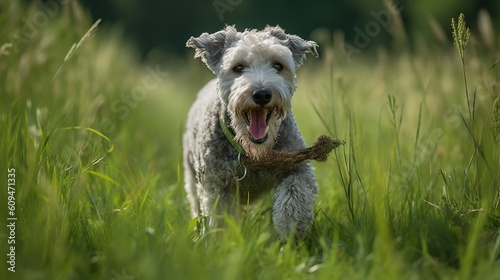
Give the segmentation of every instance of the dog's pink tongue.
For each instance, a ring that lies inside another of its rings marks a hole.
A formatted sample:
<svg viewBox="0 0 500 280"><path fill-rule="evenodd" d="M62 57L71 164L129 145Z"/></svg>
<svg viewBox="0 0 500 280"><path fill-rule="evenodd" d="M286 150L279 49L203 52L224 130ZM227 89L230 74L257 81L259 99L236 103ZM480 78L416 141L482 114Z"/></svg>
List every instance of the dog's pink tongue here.
<svg viewBox="0 0 500 280"><path fill-rule="evenodd" d="M249 131L251 135L251 137L257 140L265 137L265 133L267 125L266 122L266 110L262 109L258 109L260 110L252 110L250 111L251 117L251 119L249 127Z"/></svg>

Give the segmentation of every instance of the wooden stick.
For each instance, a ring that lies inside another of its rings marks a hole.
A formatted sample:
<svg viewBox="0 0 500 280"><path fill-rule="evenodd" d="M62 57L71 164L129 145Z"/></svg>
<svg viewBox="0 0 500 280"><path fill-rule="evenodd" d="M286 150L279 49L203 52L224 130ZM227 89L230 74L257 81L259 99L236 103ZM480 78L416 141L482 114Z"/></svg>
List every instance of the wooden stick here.
<svg viewBox="0 0 500 280"><path fill-rule="evenodd" d="M251 169L276 169L284 171L290 171L296 168L299 163L308 160L315 160L321 162L326 161L330 152L341 145L345 144L344 141L337 139L333 139L325 135L321 135L312 146L307 148L296 151L274 150L264 156L258 158L248 157L245 159L244 164Z"/></svg>

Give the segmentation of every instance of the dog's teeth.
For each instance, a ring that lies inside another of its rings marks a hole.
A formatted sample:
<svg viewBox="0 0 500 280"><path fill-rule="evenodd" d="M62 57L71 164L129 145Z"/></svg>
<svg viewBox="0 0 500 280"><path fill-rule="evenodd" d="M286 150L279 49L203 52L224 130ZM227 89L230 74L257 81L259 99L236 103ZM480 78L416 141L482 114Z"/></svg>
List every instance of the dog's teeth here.
<svg viewBox="0 0 500 280"><path fill-rule="evenodd" d="M265 132L264 135L267 135L269 128L269 126L266 126Z"/></svg>

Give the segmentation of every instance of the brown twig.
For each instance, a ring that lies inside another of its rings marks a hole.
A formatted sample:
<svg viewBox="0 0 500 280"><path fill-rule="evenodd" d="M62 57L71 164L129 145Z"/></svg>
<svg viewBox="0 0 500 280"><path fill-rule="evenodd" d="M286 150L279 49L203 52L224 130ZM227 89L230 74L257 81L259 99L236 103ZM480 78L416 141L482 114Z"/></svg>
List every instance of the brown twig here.
<svg viewBox="0 0 500 280"><path fill-rule="evenodd" d="M321 135L314 144L310 147L296 151L274 150L262 157L257 158L249 157L245 158L245 165L251 169L275 169L283 171L289 171L295 169L299 163L308 160L315 160L321 162L326 161L330 152L341 145L345 144L344 141L337 139L333 139L325 135Z"/></svg>

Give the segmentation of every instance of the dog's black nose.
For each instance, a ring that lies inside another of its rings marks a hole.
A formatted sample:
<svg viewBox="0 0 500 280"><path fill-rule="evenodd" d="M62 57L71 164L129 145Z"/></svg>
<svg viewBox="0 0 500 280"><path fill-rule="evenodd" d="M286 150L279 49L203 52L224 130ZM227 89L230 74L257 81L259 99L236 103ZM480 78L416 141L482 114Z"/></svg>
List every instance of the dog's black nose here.
<svg viewBox="0 0 500 280"><path fill-rule="evenodd" d="M272 98L272 93L270 89L264 88L259 88L252 91L252 98L254 102L260 105L264 105L270 102Z"/></svg>

